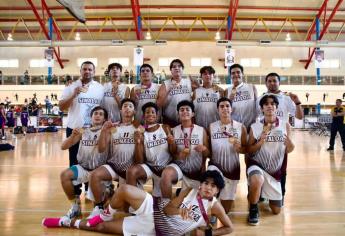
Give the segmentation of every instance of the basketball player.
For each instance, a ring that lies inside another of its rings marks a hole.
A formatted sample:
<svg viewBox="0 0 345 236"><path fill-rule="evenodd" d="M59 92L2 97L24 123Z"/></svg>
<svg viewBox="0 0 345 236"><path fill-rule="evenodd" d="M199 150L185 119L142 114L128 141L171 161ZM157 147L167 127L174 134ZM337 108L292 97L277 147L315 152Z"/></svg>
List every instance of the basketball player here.
<svg viewBox="0 0 345 236"><path fill-rule="evenodd" d="M224 181L221 175L216 171L207 171L200 176L200 189L195 189L189 188L184 191L177 197L172 200L167 199L155 198L141 189L128 185L123 185L118 188L113 196L107 211L89 220L71 220L67 217L57 218L44 218L42 224L47 227L68 227L111 234L138 235L152 236L159 235L170 236L183 235L196 229L196 235L222 235L231 233L234 229L231 221L220 204L215 197L224 186ZM123 218L113 219L113 215L126 205L130 205L134 210L135 215L129 216ZM222 226L214 229L210 228L205 229L209 223L209 219L212 214L220 220Z"/></svg>
<svg viewBox="0 0 345 236"><path fill-rule="evenodd" d="M287 93L282 92L279 88L280 84L280 76L276 73L273 72L268 74L265 79L267 91L263 96L267 94L273 94L277 97L279 104L277 108L277 116L281 121L285 123L289 122L289 116L294 116L298 119L303 119L303 111L300 100L297 95L291 93ZM287 153L282 166L282 174L281 183L283 198L283 205L284 203L284 199L286 191L285 186L286 186L287 166ZM260 107L258 101L256 105L259 119L263 117ZM260 102L262 95L258 100Z"/></svg>
<svg viewBox="0 0 345 236"><path fill-rule="evenodd" d="M122 65L118 63L112 63L108 65L109 77L110 75L111 81L109 82L104 84L104 97L102 102L102 106L108 111L109 117L112 122L116 122L120 121L120 110L119 108L121 104L121 101L125 98L129 98L130 94L130 88L121 82Z"/></svg>
<svg viewBox="0 0 345 236"><path fill-rule="evenodd" d="M262 96L259 104L265 117L252 125L249 136L248 151L252 155L248 160L248 167L247 171L249 190L248 198L250 206L249 209L248 223L251 225L257 225L259 222L259 216L258 203L261 192L262 197L269 199L269 205L273 214L279 214L282 206L282 190L279 182L281 179L281 169L284 159L285 153L293 152L294 146L290 138L290 125L281 121L276 114L277 108L279 104L277 97L272 94Z"/></svg>
<svg viewBox="0 0 345 236"><path fill-rule="evenodd" d="M120 184L125 183L126 173L131 165L138 159L137 155L145 150L139 144L143 142L143 135L141 132L137 131L138 125L133 122L135 111L135 102L125 97L121 103L121 123L113 123L110 121L105 122L102 128L99 140L98 147L99 152L102 153L109 149L109 157L106 164L99 167L90 174L90 185L94 200L94 208L89 217L99 214L103 211L105 186L102 182L115 180L119 182Z"/></svg>
<svg viewBox="0 0 345 236"><path fill-rule="evenodd" d="M4 103L0 103L0 121L1 135L1 139L4 140L6 139L5 132L5 125L7 121L5 113Z"/></svg>
<svg viewBox="0 0 345 236"><path fill-rule="evenodd" d="M177 108L178 113L181 124L172 129L174 142L169 146L169 150L173 158L173 163L169 164L164 170L162 174L161 185L162 198L172 198L172 184L176 184L178 180L183 180L183 189L190 187L197 189L199 186L198 178L202 172L206 170L205 162L210 153L209 149L208 136L204 128L192 123L192 119L194 116L194 106L192 102L185 100L178 103Z"/></svg>
<svg viewBox="0 0 345 236"><path fill-rule="evenodd" d="M23 132L23 136L25 136L27 132L28 123L31 123L29 113L27 108L26 106L21 109L23 109L21 113L20 112L20 116Z"/></svg>
<svg viewBox="0 0 345 236"><path fill-rule="evenodd" d="M163 108L163 123L167 124L171 127L178 125L178 115L176 111L176 106L180 101L185 100L192 101L191 95L192 93L191 79L182 79L182 77L184 66L183 62L179 59L174 59L170 64L170 69L172 77L170 80L165 80L159 89L158 94L157 103L158 107Z"/></svg>
<svg viewBox="0 0 345 236"><path fill-rule="evenodd" d="M232 118L237 121L245 125L248 131L250 126L250 125L255 122L256 116L255 112L256 110L257 91L255 86L251 84L243 83L243 67L238 64L233 64L230 68L230 72L231 76L232 84L225 92L225 97L227 97L231 100L232 104Z"/></svg>
<svg viewBox="0 0 345 236"><path fill-rule="evenodd" d="M246 153L247 133L245 126L231 118L231 101L227 98L223 97L218 100L217 105L218 113L220 117L220 120L210 124L209 132L210 136L212 153L210 162L207 170L218 170L222 175L225 182L225 186L220 193L219 197L226 213L228 213L232 207L235 197L237 187L240 177L240 164L239 153Z"/></svg>
<svg viewBox="0 0 345 236"><path fill-rule="evenodd" d="M208 129L210 124L215 121L219 119L219 116L217 110L217 102L219 98L223 96L224 91L218 86L213 84L215 72L214 68L210 66L205 66L200 69L200 75L203 82L202 87L197 88L193 93L193 101L195 108L195 120L196 124Z"/></svg>
<svg viewBox="0 0 345 236"><path fill-rule="evenodd" d="M71 208L66 215L70 219L81 215L80 196L74 192L74 186L79 184L88 182L91 171L104 164L105 164L108 156L108 152L99 153L97 147L103 123L108 119L108 112L103 108L99 106L93 108L90 115L92 124L90 128L82 129L83 128L73 130L71 135L61 145L62 150L66 150L78 142L80 142L79 148L77 156L78 164L71 167L63 171L60 176L61 183L64 191L67 197L72 204ZM92 194L89 190L87 194Z"/></svg>
<svg viewBox="0 0 345 236"><path fill-rule="evenodd" d="M91 125L91 120L90 113L93 108L100 105L104 95L104 90L103 86L99 83L93 80L95 73L95 67L93 63L89 61L86 61L82 63L80 71L81 77L79 80L75 81L69 86L64 88L61 98L59 102L59 108L62 112L68 109L68 119L66 131L66 136L69 137L72 133L73 129L77 128L88 127ZM77 154L79 147L79 142L69 148L69 163L70 167L74 165L78 164L77 158ZM79 186L75 186L75 193L79 195L81 194L81 185L77 185Z"/></svg>
<svg viewBox="0 0 345 236"><path fill-rule="evenodd" d="M140 145L143 145L144 152L139 153L140 160L137 161L139 164L131 166L127 172L126 179L127 184L136 186L138 183L142 184L149 179L153 179L153 190L152 195L156 197L161 197L160 185L161 175L164 168L169 164L171 160L171 156L169 152L168 143L169 139L172 145L173 142L170 127L167 125L162 125L157 123L158 106L150 101L142 106L142 113L144 114L145 126L146 130L144 134L144 142Z"/></svg>
<svg viewBox="0 0 345 236"><path fill-rule="evenodd" d="M14 132L15 122L16 124L16 119L15 115L14 106L10 106L9 110L6 113L7 124L8 128L12 134L12 138L15 138Z"/></svg>
<svg viewBox="0 0 345 236"><path fill-rule="evenodd" d="M138 122L139 120L142 124L144 120L143 117L142 106L148 102L151 102L156 103L158 93L159 85L155 83L152 82L153 76L154 75L152 66L148 64L143 64L140 68L140 81L141 81L140 85L137 85L132 88L131 93L131 99L136 102L136 106L137 110L135 117Z"/></svg>

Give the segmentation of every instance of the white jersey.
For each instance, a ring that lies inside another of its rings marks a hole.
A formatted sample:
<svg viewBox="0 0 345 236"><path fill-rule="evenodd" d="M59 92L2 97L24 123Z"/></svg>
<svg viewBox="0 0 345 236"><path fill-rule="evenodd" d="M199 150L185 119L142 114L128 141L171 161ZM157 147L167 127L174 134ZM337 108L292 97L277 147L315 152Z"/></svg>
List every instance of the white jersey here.
<svg viewBox="0 0 345 236"><path fill-rule="evenodd" d="M191 95L192 93L191 81L188 79L181 79L181 80L178 86L173 86L172 81L170 80L165 80L164 83L167 90L168 91L171 87L171 89L167 97L166 106L165 104L164 111L164 116L173 121L178 122L178 120L177 105L180 101L185 100L191 101L192 99Z"/></svg>
<svg viewBox="0 0 345 236"><path fill-rule="evenodd" d="M263 114L260 107L259 103L261 99L264 95L275 95L277 98L279 103L276 113L277 117L283 121L283 123L288 123L289 121L289 115L294 116L295 116L296 110L296 106L295 104L289 96L281 92L278 94L269 93L267 92L258 98L256 107L257 107L258 118L260 121L263 117Z"/></svg>
<svg viewBox="0 0 345 236"><path fill-rule="evenodd" d="M113 169L113 170L123 178L125 178L126 172L131 165L133 164L134 160L134 154L135 146L134 137L134 133L136 129L132 124L128 125L121 125L116 128L116 132L111 135L110 156L109 160L107 162Z"/></svg>
<svg viewBox="0 0 345 236"><path fill-rule="evenodd" d="M282 166L286 149L285 143L286 127L286 123L281 122L277 117L276 123L268 134L265 141L259 150L249 158L249 166L253 165L257 165L267 172L269 174L277 179L280 179L281 175L280 171ZM263 120L252 124L251 128L253 132L253 135L256 140L260 139L263 129L264 125Z"/></svg>
<svg viewBox="0 0 345 236"><path fill-rule="evenodd" d="M209 88L207 89L203 87L202 87L195 89L195 98L193 102L194 103L195 111L195 116L196 124L208 129L210 124L214 122L219 119L219 117L217 107L217 102L220 97L220 96L219 92L214 90L213 88Z"/></svg>
<svg viewBox="0 0 345 236"><path fill-rule="evenodd" d="M145 89L143 89L141 85L137 85L133 88L135 92L137 88L138 89L140 90L140 94L138 94L138 101L136 110L136 114L135 116L136 120L141 121L143 120L142 116L143 116L142 110L142 106L148 102L151 102L156 103L157 101L157 97L158 93L159 85L155 83L152 83L150 87Z"/></svg>
<svg viewBox="0 0 345 236"><path fill-rule="evenodd" d="M161 124L160 126L156 131L152 132L145 131L144 136L144 140L146 159L146 163L154 173L159 175L160 176L162 170L170 163L171 159L170 153L169 152L167 140L167 136L162 126Z"/></svg>
<svg viewBox="0 0 345 236"><path fill-rule="evenodd" d="M236 94L234 99L232 102L232 114L231 112L232 119L237 121L243 124L248 129L253 122L254 124L256 117L256 100L254 92L254 85L250 84L247 84L242 82L242 83L237 86L236 89ZM227 90L228 97L229 96L230 96L233 85L231 85Z"/></svg>
<svg viewBox="0 0 345 236"><path fill-rule="evenodd" d="M214 165L220 169L225 177L229 179L236 180L240 180L240 164L239 153L235 151L233 145L229 141L229 137L232 136L236 138L241 142L242 128L242 124L238 122L233 120L233 124L222 125L220 120L215 122L210 125L210 131L212 151L212 156L210 164Z"/></svg>
<svg viewBox="0 0 345 236"><path fill-rule="evenodd" d="M89 128L88 128L83 131L82 137L80 141L79 146L77 157L78 163L80 165L85 169L90 171L95 169L100 166L106 163L108 155L108 152L106 151L102 153L99 153L98 148L98 142L101 131L101 128L98 129L93 131Z"/></svg>
<svg viewBox="0 0 345 236"><path fill-rule="evenodd" d="M107 82L109 83L104 84L104 97L102 102L102 106L106 109L108 113L108 117L110 118L112 122L115 122L120 121L121 118L120 113L120 109L112 93L112 82ZM125 98L125 94L128 87L124 84L121 83L118 87L117 95L119 96L121 101Z"/></svg>
<svg viewBox="0 0 345 236"><path fill-rule="evenodd" d="M181 125L177 125L179 126L174 127L172 131L173 131L173 135L177 146L177 152L181 152L184 148L189 148L190 153L185 160L176 160L174 161L180 168L185 175L190 178L195 179L199 177L202 168L203 160L202 153L195 151L195 147L200 144L203 144L203 137L204 131L203 127L197 125L193 125L193 128L183 128L183 131Z"/></svg>
<svg viewBox="0 0 345 236"><path fill-rule="evenodd" d="M77 96L73 99L71 106L68 111L68 116L67 127L73 129L75 128L88 127L91 125L91 110L95 107L101 104L103 97L104 93L104 89L102 85L93 80L87 84L88 88L86 93L82 92ZM65 87L62 93L61 100L65 100L70 98L73 94L75 89L82 86L81 80L77 80L67 87Z"/></svg>
<svg viewBox="0 0 345 236"><path fill-rule="evenodd" d="M195 229L204 226L208 226L202 214L197 198L198 190L194 189L183 199L183 201L179 208L192 209L189 213L189 219L185 220L179 215L169 215L164 214L164 208L170 201L170 199L165 199L157 200L154 205L154 221L157 235L171 236L182 235ZM204 208L206 212L210 212L210 210L218 200L214 197L210 202L208 199L202 199L202 203Z"/></svg>

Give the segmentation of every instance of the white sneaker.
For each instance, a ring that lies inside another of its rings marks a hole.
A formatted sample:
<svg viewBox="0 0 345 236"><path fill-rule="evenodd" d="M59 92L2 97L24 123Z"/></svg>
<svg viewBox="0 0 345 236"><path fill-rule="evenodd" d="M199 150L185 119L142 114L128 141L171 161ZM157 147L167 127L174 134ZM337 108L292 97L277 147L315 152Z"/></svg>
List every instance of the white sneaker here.
<svg viewBox="0 0 345 236"><path fill-rule="evenodd" d="M70 219L80 216L81 216L81 209L80 204L74 203L65 216L69 218Z"/></svg>
<svg viewBox="0 0 345 236"><path fill-rule="evenodd" d="M90 214L87 218L88 219L90 219L96 216L97 215L99 215L103 213L103 209L101 209L97 206L95 206Z"/></svg>
<svg viewBox="0 0 345 236"><path fill-rule="evenodd" d="M7 138L4 136L3 135L1 139L4 140Z"/></svg>
<svg viewBox="0 0 345 236"><path fill-rule="evenodd" d="M85 23L86 21L85 17L84 4L84 0L56 0L67 9L69 13L79 21L82 23Z"/></svg>
<svg viewBox="0 0 345 236"><path fill-rule="evenodd" d="M12 135L12 139L16 139L16 137L13 133Z"/></svg>

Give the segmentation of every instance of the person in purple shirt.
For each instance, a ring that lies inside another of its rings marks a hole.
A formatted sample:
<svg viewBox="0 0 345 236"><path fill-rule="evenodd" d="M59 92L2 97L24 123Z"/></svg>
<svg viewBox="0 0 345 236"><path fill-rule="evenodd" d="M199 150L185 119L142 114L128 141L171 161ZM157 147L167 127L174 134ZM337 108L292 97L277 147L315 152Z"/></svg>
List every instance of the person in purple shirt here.
<svg viewBox="0 0 345 236"><path fill-rule="evenodd" d="M5 112L4 103L1 103L0 106L0 123L1 135L1 139L4 140L5 140L6 136L5 138L5 133L4 126L5 128L6 119Z"/></svg>
<svg viewBox="0 0 345 236"><path fill-rule="evenodd" d="M16 120L15 117L15 113L14 108L12 105L7 112L6 114L7 122L8 129L9 129L11 133L12 130L12 138L15 138L14 134L15 120Z"/></svg>
<svg viewBox="0 0 345 236"><path fill-rule="evenodd" d="M20 115L21 122L23 129L23 134L25 137L27 130L28 122L30 122L30 119L29 114L27 108L28 107L23 107L23 109Z"/></svg>

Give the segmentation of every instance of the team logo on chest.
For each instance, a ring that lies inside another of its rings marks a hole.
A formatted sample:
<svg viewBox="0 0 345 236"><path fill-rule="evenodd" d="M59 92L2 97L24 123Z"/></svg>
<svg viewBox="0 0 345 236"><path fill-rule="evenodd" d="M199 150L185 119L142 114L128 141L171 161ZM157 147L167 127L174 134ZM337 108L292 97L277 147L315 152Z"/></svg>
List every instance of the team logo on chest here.
<svg viewBox="0 0 345 236"><path fill-rule="evenodd" d="M238 91L238 93L237 91L234 99L234 102L244 101L246 100L250 100L251 98L249 91Z"/></svg>

